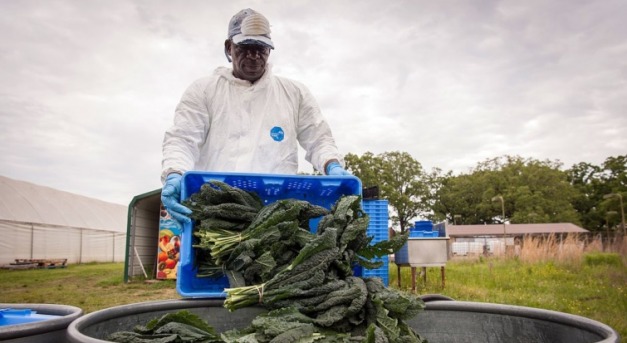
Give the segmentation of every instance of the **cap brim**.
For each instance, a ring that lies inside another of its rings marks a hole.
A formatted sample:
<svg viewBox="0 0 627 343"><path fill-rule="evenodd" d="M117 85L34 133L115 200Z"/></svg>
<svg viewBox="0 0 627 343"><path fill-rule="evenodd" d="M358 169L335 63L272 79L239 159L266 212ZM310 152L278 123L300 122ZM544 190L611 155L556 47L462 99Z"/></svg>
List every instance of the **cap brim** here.
<svg viewBox="0 0 627 343"><path fill-rule="evenodd" d="M236 44L259 44L264 45L271 48L271 49L275 49L273 43L270 38L263 36L245 36L242 34L238 34L232 37L232 41Z"/></svg>

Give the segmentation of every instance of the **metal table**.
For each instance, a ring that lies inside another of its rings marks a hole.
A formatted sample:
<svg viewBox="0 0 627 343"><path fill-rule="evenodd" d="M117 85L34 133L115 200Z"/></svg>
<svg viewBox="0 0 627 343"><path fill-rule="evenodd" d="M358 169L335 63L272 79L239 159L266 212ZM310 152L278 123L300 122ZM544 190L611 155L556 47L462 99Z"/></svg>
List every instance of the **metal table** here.
<svg viewBox="0 0 627 343"><path fill-rule="evenodd" d="M426 283L426 267L440 267L441 275L442 288L445 288L445 267L448 260L448 247L449 237L418 237L414 238L410 237L406 245L395 254L395 263L397 264L398 278L398 286L401 287L401 278L400 273L401 267L411 267L412 279L412 291L415 292L416 288L416 268L421 266L423 273L423 279Z"/></svg>

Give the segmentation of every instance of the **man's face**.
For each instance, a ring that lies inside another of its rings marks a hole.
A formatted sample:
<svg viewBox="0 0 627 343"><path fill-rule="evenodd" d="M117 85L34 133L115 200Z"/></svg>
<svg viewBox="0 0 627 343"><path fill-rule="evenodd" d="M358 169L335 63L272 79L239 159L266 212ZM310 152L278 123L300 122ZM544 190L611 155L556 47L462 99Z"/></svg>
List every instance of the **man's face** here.
<svg viewBox="0 0 627 343"><path fill-rule="evenodd" d="M237 78L254 82L262 77L266 69L267 62L270 52L270 48L263 45L251 44L242 44L238 45L229 40L225 42L227 50L230 54L232 60L233 74Z"/></svg>

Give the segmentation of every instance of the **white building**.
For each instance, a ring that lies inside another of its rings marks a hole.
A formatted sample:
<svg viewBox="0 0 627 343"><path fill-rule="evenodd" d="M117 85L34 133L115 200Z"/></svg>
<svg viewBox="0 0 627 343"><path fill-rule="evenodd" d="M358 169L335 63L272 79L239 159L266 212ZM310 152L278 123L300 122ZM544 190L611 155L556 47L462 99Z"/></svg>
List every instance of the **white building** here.
<svg viewBox="0 0 627 343"><path fill-rule="evenodd" d="M12 264L18 259L67 259L67 263L106 262L121 262L125 260L126 250L126 229L128 214L127 206L107 202L31 183L0 176L0 265Z"/></svg>

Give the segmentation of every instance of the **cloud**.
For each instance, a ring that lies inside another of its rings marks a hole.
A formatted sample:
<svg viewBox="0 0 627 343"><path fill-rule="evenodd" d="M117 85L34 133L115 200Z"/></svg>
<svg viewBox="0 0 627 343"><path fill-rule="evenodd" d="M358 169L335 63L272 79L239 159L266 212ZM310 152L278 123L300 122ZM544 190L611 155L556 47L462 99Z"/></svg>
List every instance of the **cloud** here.
<svg viewBox="0 0 627 343"><path fill-rule="evenodd" d="M270 56L274 73L306 83L317 99L332 128L341 153L407 151L425 167L464 172L485 159L507 154L563 161L566 167L582 161L600 165L606 158L626 153L627 99L627 44L625 40L627 7L622 0L529 2L364 1L357 6L348 1L233 2L201 1L124 1L94 2L70 0L51 3L44 1L17 1L0 3L0 64L0 134L7 143L0 146L0 174L127 205L134 196L160 187L161 142L164 130L171 124L174 109L185 88L195 79L210 74L215 67L228 65L222 51L229 18L248 5L270 18L276 48ZM312 171L305 162L300 169Z"/></svg>

